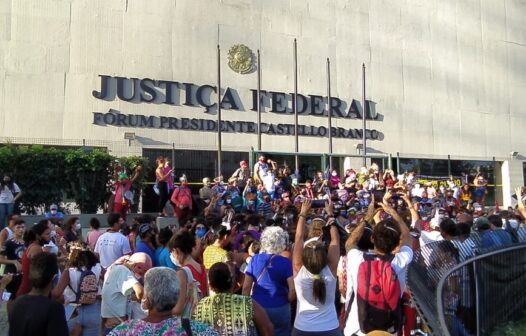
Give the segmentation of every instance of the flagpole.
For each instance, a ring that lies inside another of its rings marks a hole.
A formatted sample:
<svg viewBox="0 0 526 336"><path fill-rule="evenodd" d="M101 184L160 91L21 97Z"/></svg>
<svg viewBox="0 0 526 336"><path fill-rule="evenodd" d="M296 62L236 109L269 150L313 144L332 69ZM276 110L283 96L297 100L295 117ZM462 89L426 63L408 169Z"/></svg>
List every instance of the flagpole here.
<svg viewBox="0 0 526 336"><path fill-rule="evenodd" d="M257 124L258 146L257 144L258 151L261 151L262 147L261 140L261 101L260 103L261 97L261 66L260 51L258 48L257 53L257 68L258 66L257 73Z"/></svg>
<svg viewBox="0 0 526 336"><path fill-rule="evenodd" d="M222 148L221 113L221 80L220 57L220 46L218 43L217 48L217 138L217 157L218 163L217 161L218 176L222 176L221 163L222 159L221 157Z"/></svg>
<svg viewBox="0 0 526 336"><path fill-rule="evenodd" d="M298 78L297 55L297 41L295 37L293 46L294 68L294 91L293 102L292 106L295 119L295 170L299 172L299 160L298 156L299 148L298 121L298 106L297 102L298 88Z"/></svg>
<svg viewBox="0 0 526 336"><path fill-rule="evenodd" d="M332 155L333 151L332 136L332 121L331 98L331 89L330 66L330 61L328 57L327 60L327 101L328 123L328 128L329 150L329 169L332 170L333 168L332 162L333 164Z"/></svg>
<svg viewBox="0 0 526 336"><path fill-rule="evenodd" d="M362 142L363 150L362 148L363 162L363 166L366 166L367 163L366 158L367 153L366 144L366 90L366 84L365 69L365 65L363 62L362 69L362 105L363 109L362 118Z"/></svg>

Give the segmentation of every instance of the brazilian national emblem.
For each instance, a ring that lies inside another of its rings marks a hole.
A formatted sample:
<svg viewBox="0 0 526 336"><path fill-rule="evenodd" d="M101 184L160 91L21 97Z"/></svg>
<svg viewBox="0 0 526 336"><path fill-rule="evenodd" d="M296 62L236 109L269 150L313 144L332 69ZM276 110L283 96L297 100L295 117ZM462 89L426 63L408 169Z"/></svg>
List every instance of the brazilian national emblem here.
<svg viewBox="0 0 526 336"><path fill-rule="evenodd" d="M246 74L250 72L253 68L253 54L251 50L246 46L241 44L238 44L231 47L228 52L228 64L231 69L236 72L242 74Z"/></svg>

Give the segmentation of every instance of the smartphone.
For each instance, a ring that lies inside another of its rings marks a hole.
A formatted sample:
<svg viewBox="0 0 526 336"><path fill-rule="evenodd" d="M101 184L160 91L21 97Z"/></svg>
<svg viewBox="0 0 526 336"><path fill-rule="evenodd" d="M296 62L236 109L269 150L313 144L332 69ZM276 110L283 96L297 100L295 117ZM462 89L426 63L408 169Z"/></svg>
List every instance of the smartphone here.
<svg viewBox="0 0 526 336"><path fill-rule="evenodd" d="M324 208L325 206L326 201L324 200L312 200L311 204L311 208L315 209L316 208Z"/></svg>
<svg viewBox="0 0 526 336"><path fill-rule="evenodd" d="M373 190L372 192L374 196L375 202L377 203L382 201L385 195L386 191L385 189L381 189L377 190Z"/></svg>

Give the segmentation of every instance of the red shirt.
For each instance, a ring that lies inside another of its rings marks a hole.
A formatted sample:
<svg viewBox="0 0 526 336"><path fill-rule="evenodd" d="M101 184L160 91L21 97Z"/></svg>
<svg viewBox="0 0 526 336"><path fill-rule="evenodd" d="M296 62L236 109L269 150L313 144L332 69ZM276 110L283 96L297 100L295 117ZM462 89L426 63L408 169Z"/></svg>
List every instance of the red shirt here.
<svg viewBox="0 0 526 336"><path fill-rule="evenodd" d="M187 187L180 187L176 189L175 189L170 200L178 207L182 205L190 209L192 209L192 197L191 190Z"/></svg>

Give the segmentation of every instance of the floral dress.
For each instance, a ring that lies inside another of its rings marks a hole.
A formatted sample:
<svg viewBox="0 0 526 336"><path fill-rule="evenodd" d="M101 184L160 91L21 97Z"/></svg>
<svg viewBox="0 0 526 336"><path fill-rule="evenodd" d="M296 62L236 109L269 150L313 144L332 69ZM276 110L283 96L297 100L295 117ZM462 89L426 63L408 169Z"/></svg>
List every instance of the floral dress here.
<svg viewBox="0 0 526 336"><path fill-rule="evenodd" d="M187 335L179 317L172 317L157 323L152 323L141 320L132 320L126 321L115 327L107 336L185 336ZM219 336L219 333L205 324L194 321L190 321L190 324L192 335L201 336Z"/></svg>

